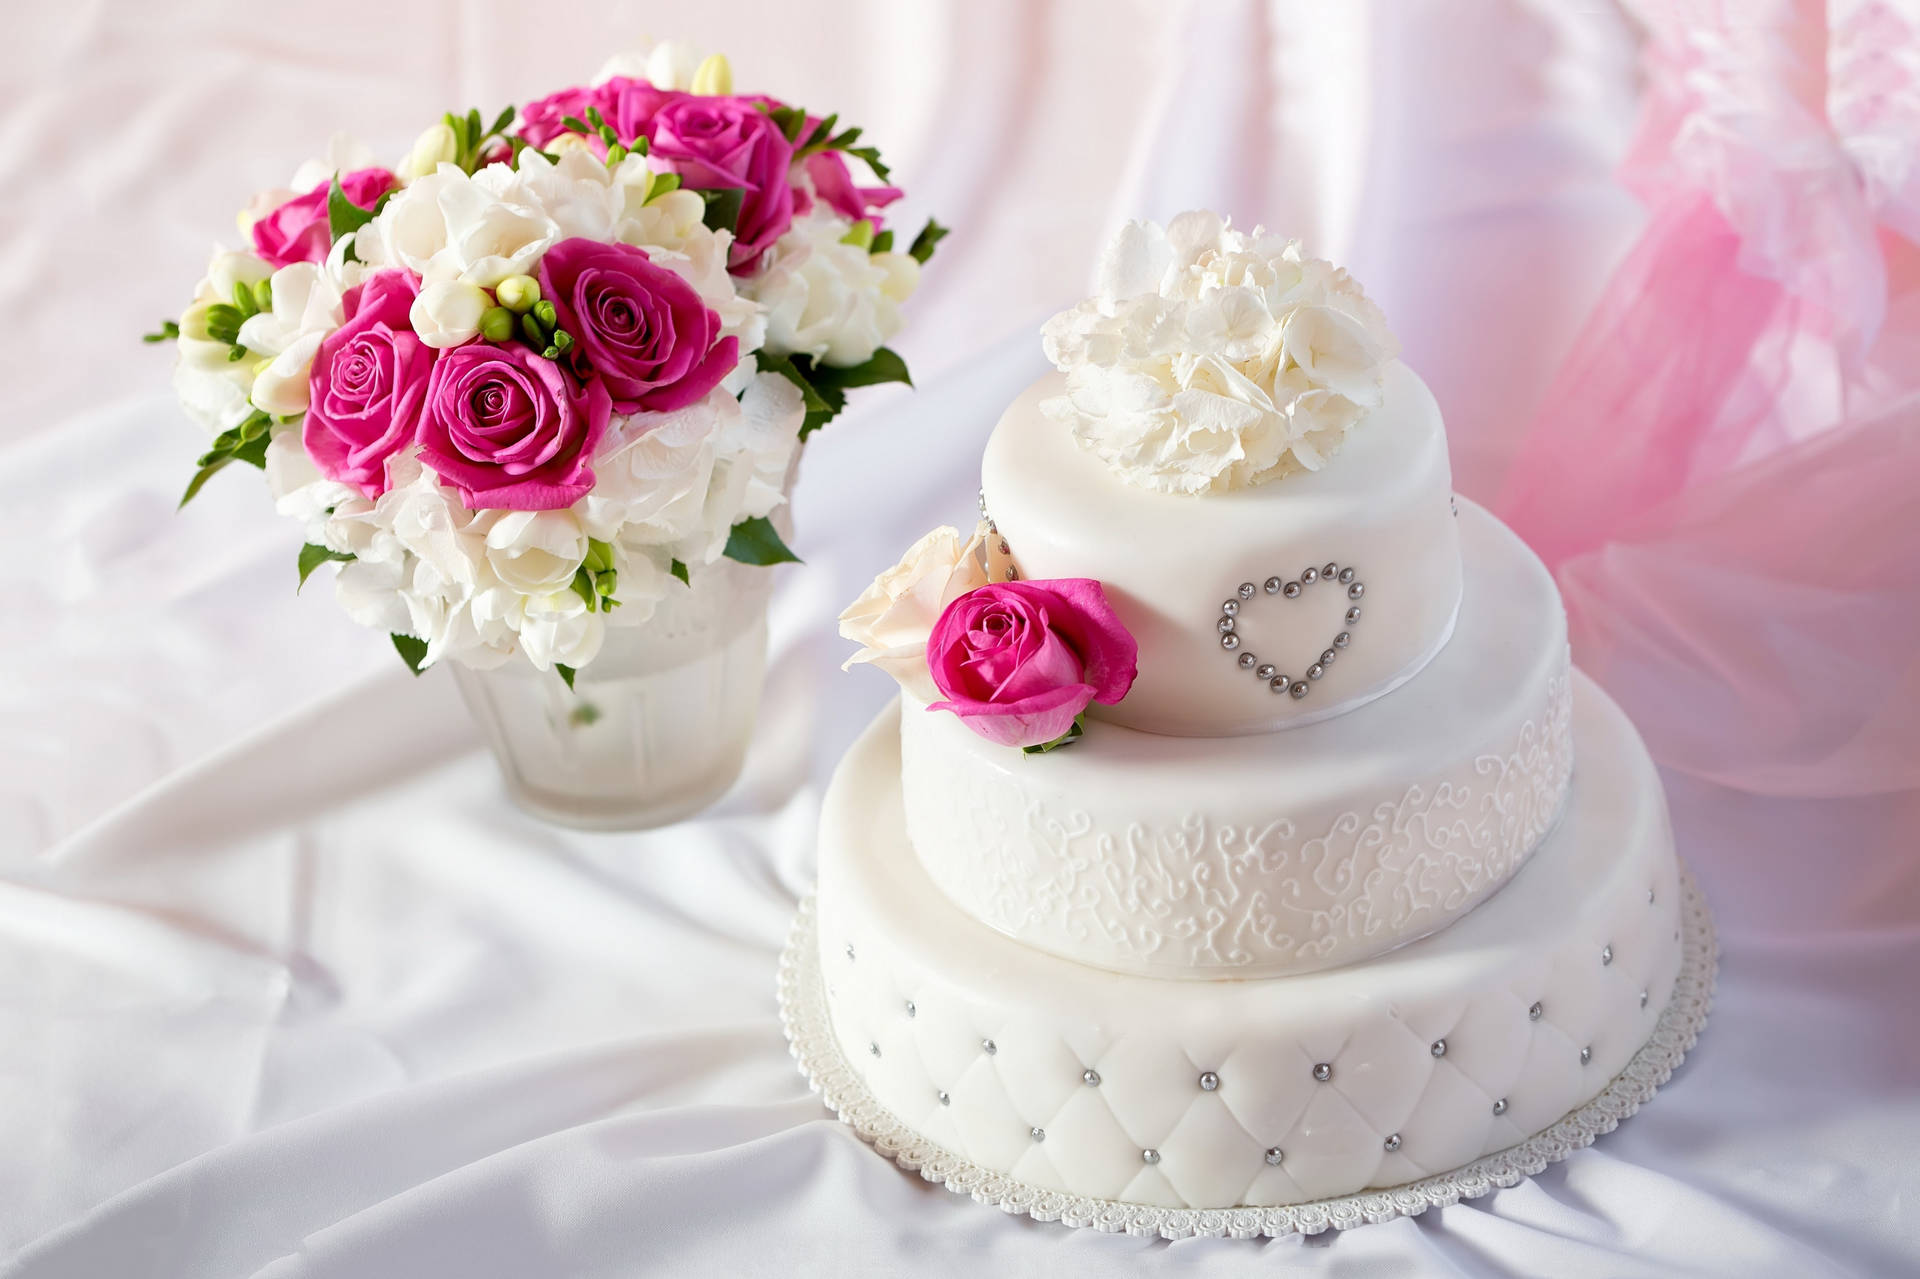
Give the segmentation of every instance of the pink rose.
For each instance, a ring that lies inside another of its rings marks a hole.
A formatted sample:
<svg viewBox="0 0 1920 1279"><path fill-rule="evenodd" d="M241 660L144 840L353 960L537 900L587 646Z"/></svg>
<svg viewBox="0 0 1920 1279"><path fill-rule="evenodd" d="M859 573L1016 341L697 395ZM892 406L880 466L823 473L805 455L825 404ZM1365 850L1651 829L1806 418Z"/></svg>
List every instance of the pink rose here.
<svg viewBox="0 0 1920 1279"><path fill-rule="evenodd" d="M254 223L250 231L256 252L276 269L299 261L325 261L332 245L328 209L331 179L288 201ZM382 168L367 168L344 175L339 179L346 198L361 209L371 210L383 194L396 185L394 174Z"/></svg>
<svg viewBox="0 0 1920 1279"><path fill-rule="evenodd" d="M879 209L903 197L903 190L894 186L860 187L855 185L843 156L836 151L820 151L806 158L804 164L816 197L842 216L852 221L868 220L877 230L884 224ZM796 212L805 214L812 202L803 199Z"/></svg>
<svg viewBox="0 0 1920 1279"><path fill-rule="evenodd" d="M765 251L790 227L796 199L789 178L794 148L770 117L745 98L666 94L647 123L651 159L677 171L683 186L693 189L741 188L743 196L729 257L729 268L737 273L751 271ZM632 95L634 108L640 105L639 95Z"/></svg>
<svg viewBox="0 0 1920 1279"><path fill-rule="evenodd" d="M322 474L374 498L387 489L386 460L411 442L417 429L434 362L434 354L409 328L408 313L418 289L414 278L406 271L384 269L343 295L344 325L320 342L309 372L310 402L303 428L303 447Z"/></svg>
<svg viewBox="0 0 1920 1279"><path fill-rule="evenodd" d="M1100 583L1087 579L990 583L955 599L935 622L926 651L933 682L946 699L930 709L953 711L978 735L1001 745L1025 747L1046 744L1064 736L1091 701L1111 705L1124 698L1136 675L1137 643L1111 610Z"/></svg>
<svg viewBox="0 0 1920 1279"><path fill-rule="evenodd" d="M569 87L529 104L517 113L519 134L533 147L542 148L567 130L562 121L569 116L586 121L588 107L598 109L610 124L614 124L615 108L623 86L645 83L617 77L602 85ZM604 154L604 144L594 137L595 148ZM622 142L630 142L634 135L621 134Z"/></svg>
<svg viewBox="0 0 1920 1279"><path fill-rule="evenodd" d="M557 364L518 342L500 346L480 342L447 349L435 363L418 436L421 459L460 493L468 509L547 510L567 507L589 492L595 484L590 462L609 421L609 392L596 380L581 385Z"/></svg>
<svg viewBox="0 0 1920 1279"><path fill-rule="evenodd" d="M721 318L705 305L697 291L678 274L651 261L645 249L572 237L551 247L541 262L539 279L542 295L553 302L560 327L575 338L574 358L580 371L594 374L611 395L613 411L621 413L674 411L702 398L716 386L738 363L738 339L720 336Z"/></svg>

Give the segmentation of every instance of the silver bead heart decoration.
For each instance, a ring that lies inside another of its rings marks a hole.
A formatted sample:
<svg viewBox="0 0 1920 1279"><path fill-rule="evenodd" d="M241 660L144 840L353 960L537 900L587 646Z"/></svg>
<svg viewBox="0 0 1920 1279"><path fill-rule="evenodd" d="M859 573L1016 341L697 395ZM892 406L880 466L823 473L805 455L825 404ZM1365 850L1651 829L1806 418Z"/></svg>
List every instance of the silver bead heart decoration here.
<svg viewBox="0 0 1920 1279"><path fill-rule="evenodd" d="M1250 671L1275 694L1285 694L1296 700L1305 698L1352 642L1352 629L1343 629L1336 634L1315 660L1310 658L1300 678L1291 678L1269 662L1262 662L1252 652L1240 651L1245 640L1239 629L1243 609L1254 600L1259 590L1252 581L1239 584L1234 596L1223 603L1215 626L1222 649L1234 654L1237 667ZM1352 605L1344 612L1344 626L1355 628L1363 615L1360 603L1366 591L1354 568L1330 562L1321 567L1308 566L1295 577L1271 576L1264 581L1264 594L1288 600L1298 599L1316 585L1327 585L1343 592Z"/></svg>

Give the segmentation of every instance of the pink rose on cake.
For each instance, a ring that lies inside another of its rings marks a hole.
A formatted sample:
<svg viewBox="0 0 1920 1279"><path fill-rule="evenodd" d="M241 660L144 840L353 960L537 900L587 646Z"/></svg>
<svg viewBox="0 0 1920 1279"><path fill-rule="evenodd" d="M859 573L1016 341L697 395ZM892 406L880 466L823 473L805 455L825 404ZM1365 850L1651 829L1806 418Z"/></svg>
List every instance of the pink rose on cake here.
<svg viewBox="0 0 1920 1279"><path fill-rule="evenodd" d="M406 271L383 269L344 294L342 304L347 322L320 342L308 375L309 404L302 430L303 445L324 477L356 488L368 498L377 497L388 489L387 461L414 440L434 364L434 353L410 330L408 316L417 293L417 281Z"/></svg>
<svg viewBox="0 0 1920 1279"><path fill-rule="evenodd" d="M559 328L574 337L573 358L577 367L596 376L607 387L615 413L672 412L702 399L737 365L739 343L736 337L720 338L721 319L682 276L653 262L644 249L621 243L602 243L578 238L562 241L549 250L540 264L541 293L554 304Z"/></svg>
<svg viewBox="0 0 1920 1279"><path fill-rule="evenodd" d="M251 236L256 253L276 269L299 261L325 261L332 244L328 207L332 178L282 204L251 225ZM338 177L348 202L369 211L379 202L379 198L398 184L393 173L383 168L366 168Z"/></svg>
<svg viewBox="0 0 1920 1279"><path fill-rule="evenodd" d="M1117 704L1130 689L1136 675L1137 643L1111 609L1100 583L1087 579L990 583L954 600L941 615L928 640L927 653L932 680L946 699L929 709L952 711L979 735L998 744L1043 750L1078 736L1078 719L1090 703Z"/></svg>
<svg viewBox="0 0 1920 1279"><path fill-rule="evenodd" d="M469 509L547 510L568 507L593 490L594 478L590 463L611 415L608 391L596 380L579 383L560 366L524 345L475 343L443 352L435 364L419 434L420 458L458 492Z"/></svg>
<svg viewBox="0 0 1920 1279"><path fill-rule="evenodd" d="M930 676L927 657L928 636L946 608L958 598L990 582L982 532L965 541L952 526L942 526L927 534L906 552L899 563L882 573L839 618L841 635L863 646L842 668L868 662L887 673L920 702L931 703L942 695Z"/></svg>

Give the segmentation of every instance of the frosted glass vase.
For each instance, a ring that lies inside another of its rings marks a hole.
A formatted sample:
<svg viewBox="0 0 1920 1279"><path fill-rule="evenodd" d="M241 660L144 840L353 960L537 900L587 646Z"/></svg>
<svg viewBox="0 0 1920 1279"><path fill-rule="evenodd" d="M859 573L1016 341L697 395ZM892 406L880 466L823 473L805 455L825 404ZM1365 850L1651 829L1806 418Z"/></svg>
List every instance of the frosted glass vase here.
<svg viewBox="0 0 1920 1279"><path fill-rule="evenodd" d="M691 589L672 591L643 625L609 628L599 656L578 671L572 691L554 671L540 672L519 658L495 670L479 671L452 664L463 697L484 732L512 798L525 810L556 823L597 830L631 830L664 825L697 813L722 795L739 775L752 733L764 680L772 570L722 560L697 575Z"/></svg>

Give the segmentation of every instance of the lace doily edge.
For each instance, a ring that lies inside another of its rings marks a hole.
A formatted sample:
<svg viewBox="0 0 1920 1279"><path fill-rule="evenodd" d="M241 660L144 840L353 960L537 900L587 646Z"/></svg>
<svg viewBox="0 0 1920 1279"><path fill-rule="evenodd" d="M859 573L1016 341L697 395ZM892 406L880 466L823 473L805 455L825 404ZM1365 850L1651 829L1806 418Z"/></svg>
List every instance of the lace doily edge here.
<svg viewBox="0 0 1920 1279"><path fill-rule="evenodd" d="M818 964L813 896L802 900L779 964L778 997L783 1031L800 1070L826 1106L878 1151L925 1179L1011 1213L1082 1228L1166 1239L1308 1235L1415 1215L1508 1188L1587 1147L1637 1112L1670 1078L1695 1043L1710 1011L1717 974L1718 950L1713 921L1703 894L1684 864L1681 868L1683 959L1673 992L1649 1039L1599 1094L1529 1139L1456 1168L1394 1187L1292 1205L1219 1209L1171 1208L1091 1198L1040 1187L970 1161L921 1136L878 1103L850 1066L831 1030Z"/></svg>

